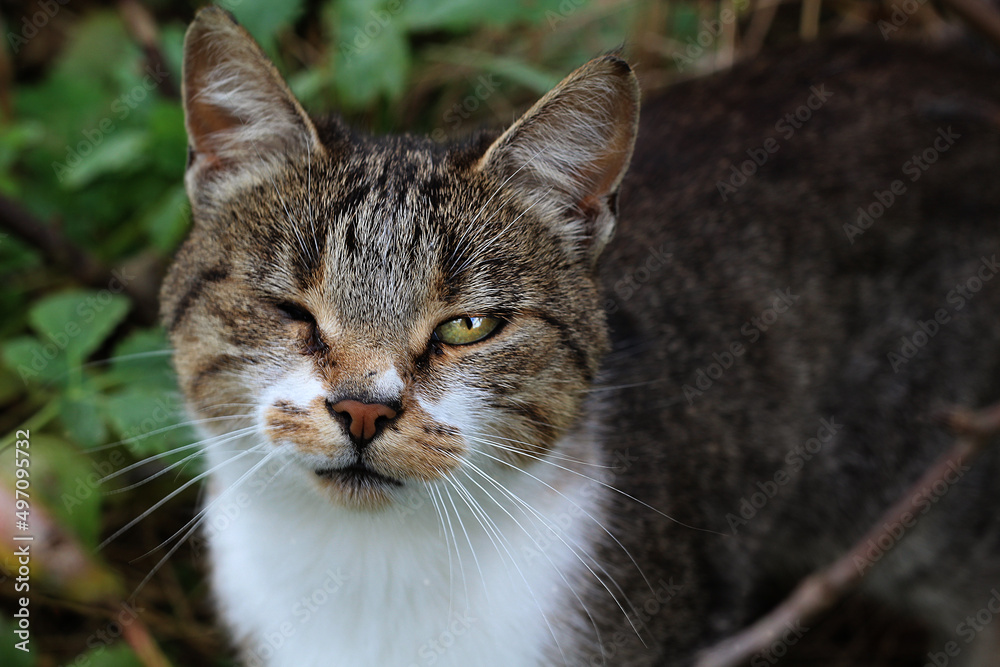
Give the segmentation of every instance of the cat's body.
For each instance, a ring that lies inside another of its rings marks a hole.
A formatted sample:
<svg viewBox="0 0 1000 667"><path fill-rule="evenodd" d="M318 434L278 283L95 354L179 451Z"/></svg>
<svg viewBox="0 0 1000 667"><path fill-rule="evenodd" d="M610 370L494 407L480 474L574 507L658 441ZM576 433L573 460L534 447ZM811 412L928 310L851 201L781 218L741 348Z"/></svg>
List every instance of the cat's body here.
<svg viewBox="0 0 1000 667"><path fill-rule="evenodd" d="M254 45L219 11L201 13L188 38L184 86L193 154L187 175L196 224L164 287L164 311L191 411L204 419L213 476L207 525L218 604L248 663L295 666L684 665L701 649L746 624L800 577L843 552L951 441L927 416L950 403L977 407L1000 399L1000 280L992 281L1000 248L1000 190L992 186L1000 145L996 70L918 51L848 41L679 87L647 104L628 174L638 96L633 75L620 59L602 58L576 72L505 134L450 148L408 137L376 141L350 135L335 121L311 123ZM930 620L943 635L988 601L999 576L1000 525L993 510L998 458L988 454L943 493L916 500L908 540L874 555L865 590ZM856 214L896 187L893 201L860 230ZM937 158L914 181L906 163L936 143ZM756 156L754 173L741 182L730 168ZM982 288L959 299L951 291L979 275ZM914 354L899 347L923 330Z"/></svg>
<svg viewBox="0 0 1000 667"><path fill-rule="evenodd" d="M955 439L933 416L951 405L985 406L1000 397L1000 229L1000 190L993 179L1000 155L1000 78L996 70L920 48L851 40L778 55L713 79L678 86L643 107L643 125L621 197L620 223L602 271L618 349L608 383L640 385L616 393L621 423L643 425L613 445L643 452L639 471L624 484L642 499L657 495L658 508L686 523L738 536L738 540L715 540L674 527L641 560L646 563L688 541L711 586L698 594L707 606L704 618L724 619L742 605L750 620L795 580L846 552ZM955 486L910 498L916 525L903 527L907 540L871 549L863 587L890 604L926 619L951 640L960 621L984 607L1000 577L1000 526L996 519L998 458L994 453L976 462ZM717 187L772 138L779 146L735 192ZM654 254L671 256L662 267L636 274ZM931 148L938 161L923 168L913 162ZM820 107L800 114L798 130L785 117L811 105ZM641 440L653 432L664 447L651 448ZM871 224L859 219L859 207L875 213ZM891 195L893 181L904 184L903 194Z"/></svg>

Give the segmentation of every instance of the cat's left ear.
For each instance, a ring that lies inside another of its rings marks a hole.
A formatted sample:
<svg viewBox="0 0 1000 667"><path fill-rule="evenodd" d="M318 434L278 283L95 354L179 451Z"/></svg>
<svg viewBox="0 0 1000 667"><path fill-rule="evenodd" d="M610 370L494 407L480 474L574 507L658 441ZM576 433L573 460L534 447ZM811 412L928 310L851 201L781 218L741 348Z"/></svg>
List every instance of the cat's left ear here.
<svg viewBox="0 0 1000 667"><path fill-rule="evenodd" d="M489 148L480 160L478 167L521 191L523 202L547 220L551 220L567 240L594 261L614 233L617 190L628 167L638 126L639 90L637 79L628 64L618 57L609 55L593 60L576 70L534 105Z"/></svg>

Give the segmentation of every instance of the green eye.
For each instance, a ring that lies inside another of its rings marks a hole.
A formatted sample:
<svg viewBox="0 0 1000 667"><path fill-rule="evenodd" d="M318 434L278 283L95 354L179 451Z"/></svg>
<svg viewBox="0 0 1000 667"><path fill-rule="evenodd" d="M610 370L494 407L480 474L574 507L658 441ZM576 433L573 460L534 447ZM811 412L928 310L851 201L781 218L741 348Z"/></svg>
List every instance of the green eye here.
<svg viewBox="0 0 1000 667"><path fill-rule="evenodd" d="M475 317L462 317L449 320L439 325L434 332L437 339L449 345L463 345L472 343L482 340L494 331L500 325L500 320L493 317Z"/></svg>

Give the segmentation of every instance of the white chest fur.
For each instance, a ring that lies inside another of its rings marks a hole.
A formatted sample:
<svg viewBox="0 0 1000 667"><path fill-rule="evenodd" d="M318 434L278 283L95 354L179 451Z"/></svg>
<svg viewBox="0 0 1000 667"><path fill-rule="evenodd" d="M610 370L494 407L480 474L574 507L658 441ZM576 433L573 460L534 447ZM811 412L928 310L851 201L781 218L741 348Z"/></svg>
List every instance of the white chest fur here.
<svg viewBox="0 0 1000 667"><path fill-rule="evenodd" d="M375 514L337 508L310 487L306 471L294 465L265 466L225 493L256 461L252 455L221 467L214 477L206 530L211 550L213 587L224 617L247 650L248 664L272 667L317 667L532 666L557 661L569 638L565 609L573 607L591 566L592 541L601 535L597 485L576 477L558 487L544 464L502 480L508 495L480 479L461 478L463 490L446 483L434 490L418 484L398 507Z"/></svg>

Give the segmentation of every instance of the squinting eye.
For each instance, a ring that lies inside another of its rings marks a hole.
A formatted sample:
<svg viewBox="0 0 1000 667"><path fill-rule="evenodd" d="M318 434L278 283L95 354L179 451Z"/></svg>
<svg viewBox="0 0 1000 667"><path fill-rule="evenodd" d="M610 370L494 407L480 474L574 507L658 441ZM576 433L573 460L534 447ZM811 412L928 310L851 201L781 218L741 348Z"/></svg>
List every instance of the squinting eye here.
<svg viewBox="0 0 1000 667"><path fill-rule="evenodd" d="M479 341L490 335L499 325L501 321L497 318L472 316L473 317L462 317L449 320L439 325L434 332L437 339L444 343L451 345L464 345Z"/></svg>
<svg viewBox="0 0 1000 667"><path fill-rule="evenodd" d="M294 303L285 301L287 302L280 302L276 304L277 309L286 317L290 320L315 324L315 319L311 313L305 308Z"/></svg>

